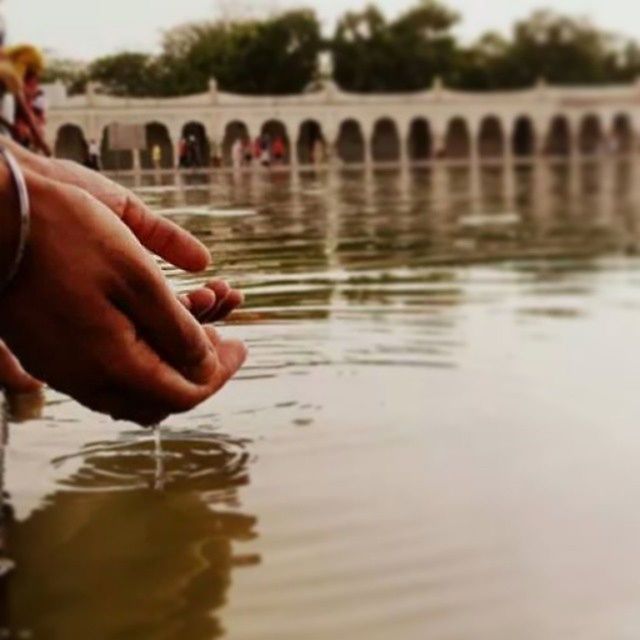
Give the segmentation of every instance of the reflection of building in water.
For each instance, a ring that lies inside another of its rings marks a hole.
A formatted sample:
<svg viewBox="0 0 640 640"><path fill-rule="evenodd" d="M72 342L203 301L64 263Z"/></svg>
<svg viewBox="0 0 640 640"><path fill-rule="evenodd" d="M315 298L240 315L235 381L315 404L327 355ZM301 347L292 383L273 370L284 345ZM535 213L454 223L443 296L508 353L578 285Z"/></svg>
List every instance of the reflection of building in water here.
<svg viewBox="0 0 640 640"><path fill-rule="evenodd" d="M238 444L217 440L190 439L170 440L164 443L166 459L163 491L154 490L156 465L152 438L132 442L100 443L81 452L82 467L25 522L6 522L7 551L16 567L1 588L0 627L13 637L60 638L178 638L209 640L224 633L214 612L225 604L233 567L258 564L258 556L237 556L233 542L254 538L255 518L235 512L237 487L247 482L247 455Z"/></svg>
<svg viewBox="0 0 640 640"><path fill-rule="evenodd" d="M91 84L84 96L67 96L62 84L47 87L51 111L47 129L59 155L81 160L86 156L88 139L102 140L102 163L108 169L152 168L151 148L160 148L163 168L175 166L175 150L180 139L192 139L202 158L201 166L209 166L219 159L231 164L231 149L235 140L252 140L264 133L285 141L287 162L304 165L323 162L328 156L349 163L374 163L423 162L438 158L466 161L476 159L495 160L524 159L538 155L555 156L625 154L635 151L640 124L638 85L610 87L553 87L541 84L529 90L486 93L471 93L448 90L438 84L430 91L407 94L359 95L342 92L328 80L316 92L286 97L254 97L233 95L219 91L213 80L209 92L200 95L160 99L132 99L98 95ZM109 150L108 127L114 122L145 127L148 148L138 153Z"/></svg>

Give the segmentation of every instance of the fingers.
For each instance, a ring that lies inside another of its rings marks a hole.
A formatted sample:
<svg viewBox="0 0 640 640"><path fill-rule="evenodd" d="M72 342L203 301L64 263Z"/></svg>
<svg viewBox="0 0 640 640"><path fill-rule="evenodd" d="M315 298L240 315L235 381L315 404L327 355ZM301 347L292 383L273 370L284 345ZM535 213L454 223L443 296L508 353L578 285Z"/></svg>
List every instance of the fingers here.
<svg viewBox="0 0 640 640"><path fill-rule="evenodd" d="M211 311L216 306L217 300L214 292L207 288L202 288L180 296L179 298L181 302L185 307L195 318L199 320L201 316Z"/></svg>
<svg viewBox="0 0 640 640"><path fill-rule="evenodd" d="M205 331L215 365L205 383L198 385L186 381L176 372L157 359L145 344L141 342L122 350L123 358L118 368L110 363L111 383L105 389L84 399L85 404L94 409L110 415L117 420L129 420L145 425L157 423L168 415L188 411L220 390L238 370L246 359L247 351L242 343L232 340L222 340L212 327L207 327Z"/></svg>
<svg viewBox="0 0 640 640"><path fill-rule="evenodd" d="M161 273L139 267L131 281L125 283L123 291L116 296L116 303L129 319L146 342L173 367L193 382L205 382L210 366L210 347L203 329L171 290Z"/></svg>
<svg viewBox="0 0 640 640"><path fill-rule="evenodd" d="M153 213L141 200L124 187L115 183L104 176L77 163L65 160L44 158L30 152L6 137L0 136L2 143L11 150L23 166L44 177L83 189L105 205L125 223L148 250L179 268L192 272L202 271L211 263L210 253L204 245L185 230L174 223Z"/></svg>
<svg viewBox="0 0 640 640"><path fill-rule="evenodd" d="M96 260L95 271L109 281L108 291L98 292L98 297L106 293L110 302L126 316L135 329L158 354L189 380L198 383L206 379L211 365L210 347L202 328L178 300L158 266L142 249L132 232L119 223L110 213L104 204L95 199L92 195L76 187L66 187L64 205L83 213L87 228L103 241L84 249L83 259L89 264ZM45 181L55 186L55 182Z"/></svg>
<svg viewBox="0 0 640 640"><path fill-rule="evenodd" d="M222 340L216 330L211 326L206 326L204 329L211 342L215 347L218 359L223 370L226 378L217 390L232 377L233 377L246 361L248 354L248 349L241 341L235 340Z"/></svg>
<svg viewBox="0 0 640 640"><path fill-rule="evenodd" d="M215 280L208 283L205 287L181 296L180 299L184 306L202 323L210 323L222 321L227 317L244 302L244 295L239 291L231 288L225 281Z"/></svg>
<svg viewBox="0 0 640 640"><path fill-rule="evenodd" d="M141 243L150 251L179 268L192 272L203 271L210 263L210 255L206 247L185 230L171 221L161 217L154 213L135 196L129 193L125 193L118 196L106 194L102 197L98 194L98 198L111 208L133 232Z"/></svg>
<svg viewBox="0 0 640 640"><path fill-rule="evenodd" d="M209 250L188 232L173 222L154 213L136 196L123 186L117 184L100 174L74 162L63 160L49 160L46 169L46 174L49 178L84 189L105 205L121 219L148 250L177 267L192 272L205 270L211 261Z"/></svg>
<svg viewBox="0 0 640 640"><path fill-rule="evenodd" d="M243 304L244 300L244 295L239 291L235 290L231 290L216 306L206 313L200 318L201 322L208 323L219 322L226 318L237 308Z"/></svg>

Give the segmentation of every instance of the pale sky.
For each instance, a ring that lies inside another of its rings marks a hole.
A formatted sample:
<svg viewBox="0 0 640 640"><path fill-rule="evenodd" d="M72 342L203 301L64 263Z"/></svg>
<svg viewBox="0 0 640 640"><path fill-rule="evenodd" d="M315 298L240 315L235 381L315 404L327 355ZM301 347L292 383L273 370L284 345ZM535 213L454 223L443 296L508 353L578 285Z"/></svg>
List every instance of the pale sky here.
<svg viewBox="0 0 640 640"><path fill-rule="evenodd" d="M282 8L304 5L314 7L328 28L332 27L337 16L347 9L354 9L369 3L364 0L326 0L305 2L296 0L152 0L0 0L8 26L9 39L13 42L31 42L62 56L86 59L122 50L157 50L163 31L179 23L208 18L227 7L256 9L260 7ZM489 29L508 31L512 21L527 15L532 9L550 5L557 10L591 17L596 22L605 27L640 39L640 3L633 0L449 0L448 4L463 15L464 20L459 30L461 36L466 39L472 38ZM411 0L378 0L377 4L391 16L414 3Z"/></svg>

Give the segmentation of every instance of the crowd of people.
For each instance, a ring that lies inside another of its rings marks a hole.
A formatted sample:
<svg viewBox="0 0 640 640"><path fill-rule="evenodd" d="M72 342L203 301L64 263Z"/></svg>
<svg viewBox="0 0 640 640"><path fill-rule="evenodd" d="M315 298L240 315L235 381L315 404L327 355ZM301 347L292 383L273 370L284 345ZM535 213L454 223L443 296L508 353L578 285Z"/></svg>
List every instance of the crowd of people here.
<svg viewBox="0 0 640 640"><path fill-rule="evenodd" d="M256 162L265 167L286 163L288 152L287 145L283 137L279 135L274 136L264 133L252 140L247 136L238 137L233 143L231 149L231 163L234 168L239 168L245 166L249 166Z"/></svg>

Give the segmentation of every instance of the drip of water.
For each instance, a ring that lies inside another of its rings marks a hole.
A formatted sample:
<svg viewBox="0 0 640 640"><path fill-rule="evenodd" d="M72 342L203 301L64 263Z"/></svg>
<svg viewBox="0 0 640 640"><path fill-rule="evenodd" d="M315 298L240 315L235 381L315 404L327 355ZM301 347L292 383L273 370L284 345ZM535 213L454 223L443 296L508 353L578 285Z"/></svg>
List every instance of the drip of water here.
<svg viewBox="0 0 640 640"><path fill-rule="evenodd" d="M162 491L165 485L163 452L162 447L162 433L161 424L159 422L153 426L154 448L155 469L154 480L154 489L158 491Z"/></svg>

